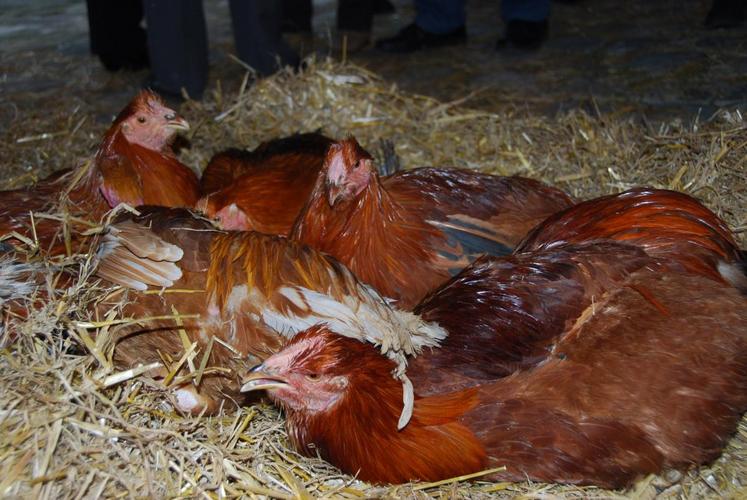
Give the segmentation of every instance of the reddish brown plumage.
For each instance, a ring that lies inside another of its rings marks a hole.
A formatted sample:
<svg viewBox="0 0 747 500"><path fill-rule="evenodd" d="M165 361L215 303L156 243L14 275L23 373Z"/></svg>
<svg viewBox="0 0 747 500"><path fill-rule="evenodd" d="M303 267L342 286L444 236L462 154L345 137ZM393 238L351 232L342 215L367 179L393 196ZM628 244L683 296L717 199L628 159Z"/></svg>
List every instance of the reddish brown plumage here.
<svg viewBox="0 0 747 500"><path fill-rule="evenodd" d="M219 153L212 158L203 174L201 181L202 198L198 206L207 215L218 219L224 228L240 230L255 230L269 234L287 235L300 211L311 192L329 146L332 140L319 134L309 133L273 140L262 144L252 152L233 149Z"/></svg>
<svg viewBox="0 0 747 500"><path fill-rule="evenodd" d="M507 254L533 226L552 213L570 206L571 199L561 192L533 180L517 177L500 177L459 169L420 168L380 178L373 167L371 157L351 138L331 146L309 201L296 222L291 237L329 253L351 268L361 280L371 284L384 295L398 300L401 307L412 307L425 294L482 253Z"/></svg>
<svg viewBox="0 0 747 500"><path fill-rule="evenodd" d="M633 189L620 194L603 197L585 202L552 217L533 230L512 256L500 259L483 258L425 298L413 311L429 321L437 322L451 333L440 350L433 353L434 358L447 358L467 376L472 370L492 376L503 376L544 361L548 345L604 294L628 282L629 275L646 267L663 270L699 274L722 283L724 279L720 270L742 272L738 265L741 255L731 234L723 222L695 199L681 193L651 189ZM643 282L633 288L660 312L667 311L667 304L656 299ZM461 338L463 331L470 338L483 341L467 341Z"/></svg>
<svg viewBox="0 0 747 500"><path fill-rule="evenodd" d="M610 239L632 243L643 248L651 255L675 260L690 271L701 273L720 279L717 267L718 260L733 261L739 259L739 250L731 233L723 221L694 198L679 192L646 188L636 188L617 195L611 195L583 202L550 217L532 231L518 247L516 252L531 252L565 244L594 239Z"/></svg>
<svg viewBox="0 0 747 500"><path fill-rule="evenodd" d="M411 314L393 310L374 292L360 284L348 270L332 258L299 243L281 237L252 232L227 232L216 230L208 221L185 210L141 207L142 216L126 216L112 226L98 251L97 274L107 281L136 289L145 289L147 284L166 290L161 294L144 294L129 290L121 316L136 318L173 315L175 309L181 316L197 315L183 320L183 328L189 342L196 342L200 360L212 337L229 345L234 351L217 342L213 344L208 366L215 368L196 388L184 383L177 394L185 400L178 404L183 410L198 413L205 407L214 412L222 402L243 401L244 397L237 393L237 382L245 369L278 349L287 338L312 324L323 321L336 331L381 344L390 341L387 321L400 325L399 333L404 332L404 340L390 350L408 353L430 343L418 337L429 335L430 329ZM162 361L164 354L174 360L180 359L186 347L180 339L174 318L129 325L117 330L118 342L114 358L122 367ZM96 311L103 312L122 301L118 293L113 301L103 300ZM359 320L354 316L366 311L373 317L368 320ZM374 318L381 318L382 328Z"/></svg>
<svg viewBox="0 0 747 500"><path fill-rule="evenodd" d="M172 110L166 107L160 97L148 91L141 91L120 113L105 135L92 161L74 170L58 172L30 187L2 193L3 200L0 206L0 236L15 231L32 238L29 213L64 211L87 220L98 221L106 211L122 202L135 206L143 204L192 207L197 200L199 187L196 175L176 159L170 147L176 128L187 128L187 123ZM36 219L36 233L41 249L57 253L65 252L65 246L61 237L64 228L60 222Z"/></svg>
<svg viewBox="0 0 747 500"><path fill-rule="evenodd" d="M394 366L368 346L327 332L322 325L300 334L247 378L247 388L264 379L272 397L286 409L290 437L302 452L319 453L346 471L375 482L440 479L490 467L506 466L507 470L490 476L496 480L535 480L623 487L641 476L668 468L685 468L715 459L747 407L747 298L736 289L700 266L690 266L692 245L708 228L725 226L696 202L655 191L634 196L628 193L600 200L586 215L596 219L601 232L579 232L572 243L554 243L539 230L531 241L544 241L544 247L501 258L483 257L430 295L416 310L425 319L438 321L450 334L441 346L410 360L407 373L416 390L415 413L404 432L397 432L396 408L401 400L402 387L388 375ZM672 216L652 247L638 241L615 241L616 233L605 232L604 215L627 220L629 231L639 222L653 242L654 228L648 213L637 210L647 197ZM708 230L709 240L722 256L720 267L734 265L737 251L730 233ZM460 402L440 419L420 416L436 406L433 398ZM463 447L450 448L452 441L463 442ZM633 197L637 203L619 203Z"/></svg>

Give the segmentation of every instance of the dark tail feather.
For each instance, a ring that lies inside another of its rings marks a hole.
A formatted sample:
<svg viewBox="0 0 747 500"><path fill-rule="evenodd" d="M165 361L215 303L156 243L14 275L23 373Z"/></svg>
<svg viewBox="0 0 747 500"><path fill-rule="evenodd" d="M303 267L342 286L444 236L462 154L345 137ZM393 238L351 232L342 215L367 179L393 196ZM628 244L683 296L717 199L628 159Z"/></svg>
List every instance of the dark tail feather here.
<svg viewBox="0 0 747 500"><path fill-rule="evenodd" d="M504 243L497 241L494 239L476 233L449 228L444 231L452 242L458 242L461 246L466 254L470 256L470 260L473 260L479 256L485 254L496 256L502 256L509 255L513 252L513 248Z"/></svg>
<svg viewBox="0 0 747 500"><path fill-rule="evenodd" d="M390 175L402 170L400 159L396 153L394 143L389 140L381 139L379 145L380 154L383 160L379 165L379 175L384 176Z"/></svg>
<svg viewBox="0 0 747 500"><path fill-rule="evenodd" d="M461 248L462 254L458 255L453 254L446 248L442 249L439 253L442 257L453 262L453 266L449 269L452 276L458 274L467 265L482 255L503 256L512 254L513 248L492 238L482 235L477 232L467 230L463 230L453 227L447 227L442 229L447 237L448 245L452 247Z"/></svg>
<svg viewBox="0 0 747 500"><path fill-rule="evenodd" d="M316 154L323 158L326 152L333 140L321 134L321 128L316 131L309 133L297 133L293 135L264 142L257 147L254 151L249 154L259 158L279 154L298 152L305 152L311 154Z"/></svg>
<svg viewBox="0 0 747 500"><path fill-rule="evenodd" d="M481 255L503 256L511 254L515 248L487 222L478 220L471 220L457 214L448 216L446 220L429 220L428 223L442 231L446 238L445 245L438 252L442 257L451 261L455 264L451 266L452 274L457 273Z"/></svg>

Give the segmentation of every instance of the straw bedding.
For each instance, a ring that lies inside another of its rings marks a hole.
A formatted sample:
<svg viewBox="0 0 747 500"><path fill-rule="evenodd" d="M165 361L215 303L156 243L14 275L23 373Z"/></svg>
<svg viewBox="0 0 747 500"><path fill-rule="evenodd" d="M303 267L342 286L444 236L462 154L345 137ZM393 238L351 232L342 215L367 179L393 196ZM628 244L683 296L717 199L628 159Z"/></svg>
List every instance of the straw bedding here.
<svg viewBox="0 0 747 500"><path fill-rule="evenodd" d="M90 258L76 255L48 263L29 257L42 267L40 293L28 320L10 317L3 328L3 341L16 331L20 339L0 350L0 496L49 498L118 497L200 497L265 496L281 498L338 497L464 497L475 498L501 496L610 498L624 495L639 498L740 496L747 494L747 419L720 459L710 466L683 475L672 473L645 479L628 492L539 484L484 483L478 480L382 487L361 483L319 460L300 457L287 446L280 414L267 404L227 412L217 417L186 417L176 414L163 387L134 371L121 373L111 363L110 336L124 317L89 318L85 309L107 291L90 279ZM181 110L192 125L189 141L180 151L181 160L199 170L213 153L228 146L254 147L264 140L297 132L318 130L335 137L353 134L377 156L382 138L393 141L404 168L429 165L465 167L504 175L520 174L548 181L582 199L641 185L678 189L695 195L726 220L736 232L742 246L747 246L747 129L739 111L724 111L706 119L653 125L639 118L574 110L552 118L506 110L497 114L471 109L468 98L448 103L405 93L359 67L326 61L312 61L302 74L283 73L252 83L249 77L237 91L211 93L202 102L186 101ZM82 151L89 151L95 141L93 123L75 115L57 123L46 138L43 129L29 135L6 137L0 147L8 168L17 173L30 164L30 173L11 177L8 186L30 181L34 173L76 164ZM63 269L78 276L68 290L53 292L54 277Z"/></svg>

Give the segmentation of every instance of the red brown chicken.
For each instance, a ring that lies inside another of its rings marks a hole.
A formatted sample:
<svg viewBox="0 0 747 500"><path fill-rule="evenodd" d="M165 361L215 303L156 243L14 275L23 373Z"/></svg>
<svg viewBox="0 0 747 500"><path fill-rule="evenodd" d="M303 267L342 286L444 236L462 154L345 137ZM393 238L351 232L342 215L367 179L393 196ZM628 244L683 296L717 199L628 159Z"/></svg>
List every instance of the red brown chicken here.
<svg viewBox="0 0 747 500"><path fill-rule="evenodd" d="M687 196L666 191L636 190L573 207L537 228L514 255L500 258L484 256L433 293L414 309L424 320L437 321L449 332L439 349L427 350L409 361L407 373L415 388L414 412L408 426L397 432L402 387L386 375L393 369L391 363L366 344L334 334L321 324L295 336L284 350L268 358L245 378L244 390L267 389L272 399L285 409L290 440L303 453L322 456L345 471L372 482L433 481L505 465L488 477L498 480L534 480L624 488L638 478L668 468L683 469L716 459L747 407L747 298L734 285L742 280L738 249L721 220Z"/></svg>
<svg viewBox="0 0 747 500"><path fill-rule="evenodd" d="M319 322L326 323L331 330L367 341L378 346L400 365L399 376L404 368L404 355L416 353L426 346L433 346L444 333L440 327L422 322L414 314L393 309L373 290L357 281L353 274L331 257L285 238L253 232L226 232L215 229L210 222L185 210L143 207L140 216L127 216L112 225L97 250L97 276L128 289L123 305L120 289L111 300L103 299L95 312L103 316L113 307L125 318L161 317L157 320L129 324L117 330L114 357L119 366L128 368L143 363L160 363L154 375L165 378L172 369L181 368L175 382L177 407L186 412L216 411L222 404L245 401L245 396L239 393L239 380L247 367L275 352L295 333ZM206 375L199 377L193 369L205 355L208 362ZM191 347L199 357L181 365L177 363ZM139 293L149 287L163 288L161 293Z"/></svg>
<svg viewBox="0 0 747 500"><path fill-rule="evenodd" d="M177 131L188 129L188 123L174 111L165 106L160 97L149 91L141 91L120 113L104 137L92 161L76 169L58 172L30 187L3 192L0 207L0 236L9 236L14 232L33 240L29 212L65 211L74 216L97 222L110 209L121 203L137 206L145 204L182 207L193 207L199 196L199 184L195 174L176 159L170 147ZM70 234L62 234L69 229L60 222L35 218L35 234L42 250L56 254L65 252L65 240L70 238Z"/></svg>
<svg viewBox="0 0 747 500"><path fill-rule="evenodd" d="M223 229L254 230L270 234L287 235L300 211L310 194L323 163L327 149L333 141L319 133L306 133L262 143L256 150L249 152L232 148L214 156L203 173L201 181L202 198L197 207L208 216L217 220Z"/></svg>
<svg viewBox="0 0 747 500"><path fill-rule="evenodd" d="M500 177L459 169L419 168L380 178L373 166L372 157L351 137L331 146L310 198L295 224L291 237L332 255L346 265L363 281L372 285L382 294L396 300L400 307L411 308L428 292L482 254L506 255L531 228L548 216L571 205L571 199L560 191L533 180L519 177Z"/></svg>

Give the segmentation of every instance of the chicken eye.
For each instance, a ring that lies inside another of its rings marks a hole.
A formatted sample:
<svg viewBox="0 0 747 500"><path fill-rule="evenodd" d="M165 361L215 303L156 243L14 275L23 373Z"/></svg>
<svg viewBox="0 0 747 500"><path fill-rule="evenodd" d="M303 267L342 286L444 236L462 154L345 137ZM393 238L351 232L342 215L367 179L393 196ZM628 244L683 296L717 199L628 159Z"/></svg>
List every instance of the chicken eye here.
<svg viewBox="0 0 747 500"><path fill-rule="evenodd" d="M314 381L318 380L320 377L321 376L317 373L309 373L305 375L308 380Z"/></svg>
<svg viewBox="0 0 747 500"><path fill-rule="evenodd" d="M353 169L356 170L360 167L361 163L360 159L359 161L358 159L353 166Z"/></svg>
<svg viewBox="0 0 747 500"><path fill-rule="evenodd" d="M143 116L139 116L137 119L139 123L144 123L146 122L146 118Z"/></svg>

